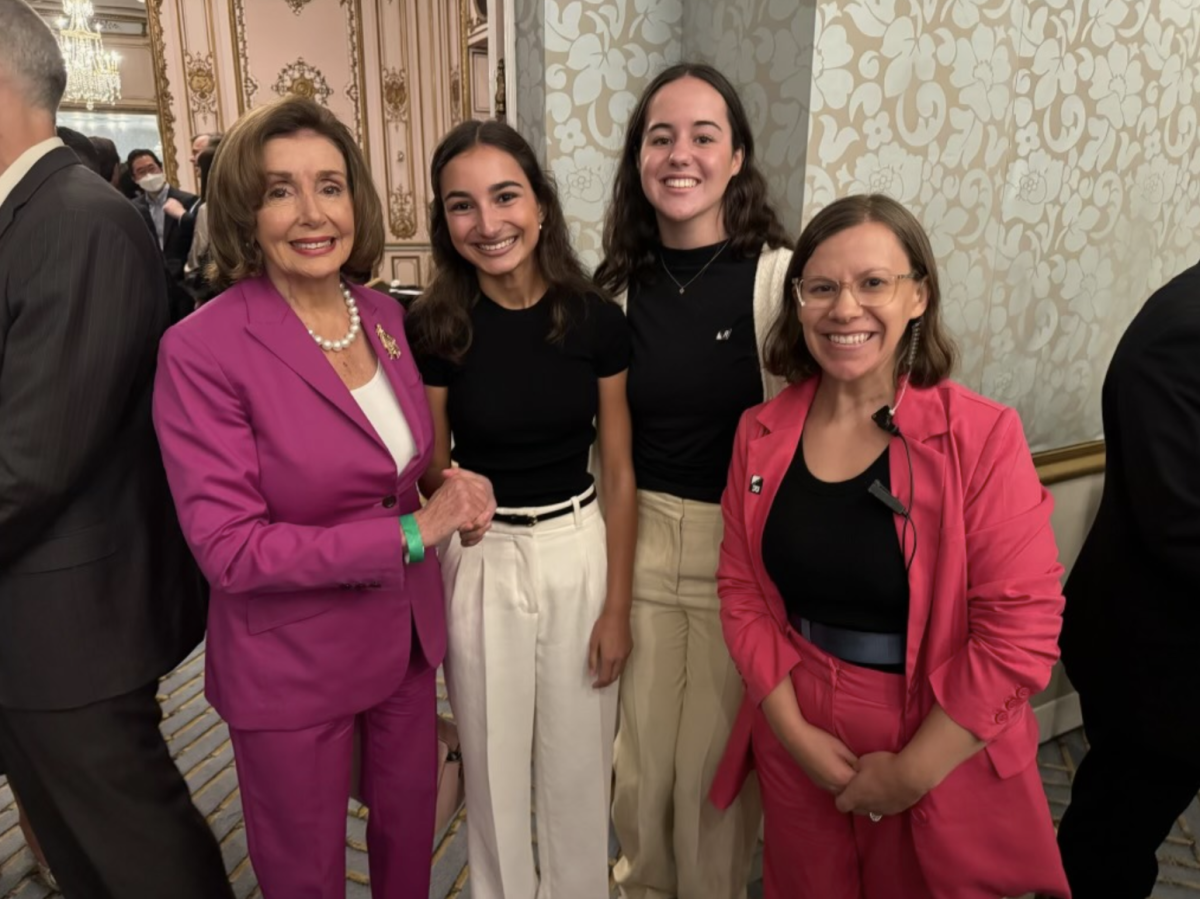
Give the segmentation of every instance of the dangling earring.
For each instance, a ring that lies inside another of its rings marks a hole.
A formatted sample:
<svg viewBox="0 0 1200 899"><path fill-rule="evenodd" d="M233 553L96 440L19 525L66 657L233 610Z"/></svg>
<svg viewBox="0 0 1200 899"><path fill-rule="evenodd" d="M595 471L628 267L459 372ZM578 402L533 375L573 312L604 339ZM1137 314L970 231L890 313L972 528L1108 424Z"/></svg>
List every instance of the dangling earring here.
<svg viewBox="0 0 1200 899"><path fill-rule="evenodd" d="M919 343L923 320L921 317L912 322L910 338L910 343L907 355L905 371L908 373L912 372Z"/></svg>
<svg viewBox="0 0 1200 899"><path fill-rule="evenodd" d="M539 222L539 230L540 232L543 228L543 223L541 222Z"/></svg>

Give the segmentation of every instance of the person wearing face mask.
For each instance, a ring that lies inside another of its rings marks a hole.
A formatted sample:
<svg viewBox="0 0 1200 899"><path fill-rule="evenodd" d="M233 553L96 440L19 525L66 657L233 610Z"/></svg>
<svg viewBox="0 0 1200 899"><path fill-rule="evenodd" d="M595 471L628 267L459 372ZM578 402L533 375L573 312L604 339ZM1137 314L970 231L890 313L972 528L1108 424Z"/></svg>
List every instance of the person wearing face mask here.
<svg viewBox="0 0 1200 899"><path fill-rule="evenodd" d="M168 184L159 157L150 149L135 149L128 154L127 163L133 180L142 193L133 202L154 235L163 254L169 276L174 282L181 279L190 248L193 232L182 223L186 212L198 203L199 197Z"/></svg>
<svg viewBox="0 0 1200 899"><path fill-rule="evenodd" d="M772 328L765 362L791 385L775 399L746 411L739 424L722 508L725 528L717 577L725 639L746 684L746 697L711 795L720 807L733 801L750 770L755 770L764 810L764 894L767 899L916 899L997 899L1035 892L1064 899L1069 893L1037 764L1038 726L1028 699L1046 686L1056 660L1064 599L1050 517L1053 501L1039 480L1016 412L948 380L956 353L942 325L937 265L926 234L911 212L886 195L859 195L838 200L819 212L800 235Z"/></svg>

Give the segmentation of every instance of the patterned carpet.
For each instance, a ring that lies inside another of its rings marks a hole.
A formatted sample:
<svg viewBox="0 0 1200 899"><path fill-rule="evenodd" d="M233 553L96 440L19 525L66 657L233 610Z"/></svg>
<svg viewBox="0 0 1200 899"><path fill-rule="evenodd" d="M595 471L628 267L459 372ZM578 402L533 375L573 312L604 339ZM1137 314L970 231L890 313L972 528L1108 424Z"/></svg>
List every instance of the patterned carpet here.
<svg viewBox="0 0 1200 899"><path fill-rule="evenodd" d="M226 867L238 899L251 899L262 896L246 853L246 839L230 741L226 727L203 697L203 649L199 650L160 684L160 698L164 711L162 731L199 807L221 844ZM1200 804L1192 803L1160 851L1161 873L1153 899L1200 899ZM35 876L35 864L19 830L11 791L0 777L0 899L44 899L61 895L46 888ZM434 845L432 899L469 899L471 891L466 855L465 814L461 811ZM1087 748L1082 732L1076 730L1040 747L1038 763L1056 822L1069 802L1069 783ZM365 839L365 810L351 802L347 820L347 899L366 899L370 896ZM750 899L761 897L761 881L751 884ZM448 714L444 687L439 682L439 705Z"/></svg>

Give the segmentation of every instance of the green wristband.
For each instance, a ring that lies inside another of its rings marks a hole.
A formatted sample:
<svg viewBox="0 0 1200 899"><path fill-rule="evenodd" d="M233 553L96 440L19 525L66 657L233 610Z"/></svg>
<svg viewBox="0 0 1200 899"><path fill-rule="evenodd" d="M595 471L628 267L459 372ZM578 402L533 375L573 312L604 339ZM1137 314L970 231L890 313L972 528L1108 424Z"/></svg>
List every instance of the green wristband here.
<svg viewBox="0 0 1200 899"><path fill-rule="evenodd" d="M424 560L425 550L419 527L413 514L404 514L399 517L400 525L405 538L406 548L404 558L405 563L418 563Z"/></svg>

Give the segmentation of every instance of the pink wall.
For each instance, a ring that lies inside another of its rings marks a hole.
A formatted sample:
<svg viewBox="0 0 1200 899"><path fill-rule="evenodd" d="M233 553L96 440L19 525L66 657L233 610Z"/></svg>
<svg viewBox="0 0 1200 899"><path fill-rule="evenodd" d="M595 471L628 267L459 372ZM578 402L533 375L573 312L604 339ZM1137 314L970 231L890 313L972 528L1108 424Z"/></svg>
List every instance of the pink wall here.
<svg viewBox="0 0 1200 899"><path fill-rule="evenodd" d="M226 130L242 112L293 91L311 96L335 112L351 129L365 149L385 212L388 246L381 276L409 283L427 283L430 273L426 210L429 201L426 164L439 137L471 109L470 80L461 77L465 33L475 22L474 4L462 0L146 0L167 167L183 187L193 186L195 177L188 162L192 137L201 132Z"/></svg>

